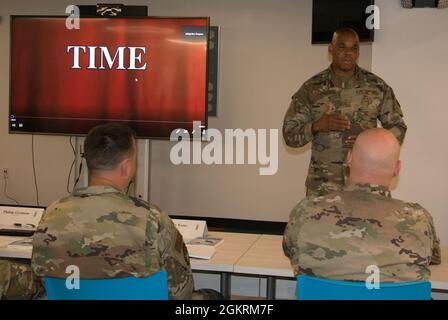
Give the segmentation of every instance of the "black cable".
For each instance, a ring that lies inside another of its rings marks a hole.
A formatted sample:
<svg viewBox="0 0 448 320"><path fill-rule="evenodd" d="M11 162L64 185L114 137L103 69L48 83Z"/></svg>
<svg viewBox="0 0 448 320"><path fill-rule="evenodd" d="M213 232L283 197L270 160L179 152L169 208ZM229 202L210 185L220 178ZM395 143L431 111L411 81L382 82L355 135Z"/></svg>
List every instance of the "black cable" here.
<svg viewBox="0 0 448 320"><path fill-rule="evenodd" d="M69 193L70 195L71 191L69 189L70 180L74 165L75 165L76 159L76 152L72 142L72 136L70 136L69 141L71 147L73 151L74 158L71 165L67 181L67 193Z"/></svg>
<svg viewBox="0 0 448 320"><path fill-rule="evenodd" d="M8 199L12 200L13 201L18 205L19 205L19 202L13 198L8 195L7 192L7 180L8 180L5 176L4 178L4 196Z"/></svg>
<svg viewBox="0 0 448 320"><path fill-rule="evenodd" d="M32 163L33 167L34 181L35 185L36 195L37 206L40 206L39 201L39 195L37 181L35 165L34 148L34 135L32 135L32 141L31 145L32 149Z"/></svg>
<svg viewBox="0 0 448 320"><path fill-rule="evenodd" d="M69 143L70 141L70 145L72 149L74 155L76 155L75 147L74 146L72 142L72 140L73 136L70 136Z"/></svg>
<svg viewBox="0 0 448 320"><path fill-rule="evenodd" d="M73 187L74 190L81 176L83 165L83 158L84 156L82 152L81 154L81 158L80 158L81 160L79 168L78 176L75 181L75 183Z"/></svg>

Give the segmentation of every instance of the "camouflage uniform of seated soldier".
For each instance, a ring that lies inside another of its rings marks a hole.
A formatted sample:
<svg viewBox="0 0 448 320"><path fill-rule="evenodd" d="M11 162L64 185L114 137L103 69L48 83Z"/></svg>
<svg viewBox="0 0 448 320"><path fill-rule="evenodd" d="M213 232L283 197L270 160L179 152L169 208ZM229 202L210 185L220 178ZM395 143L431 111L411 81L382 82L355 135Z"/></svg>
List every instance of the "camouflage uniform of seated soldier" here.
<svg viewBox="0 0 448 320"><path fill-rule="evenodd" d="M369 266L379 267L381 282L392 282L426 280L430 277L429 264L441 264L440 242L437 236L432 217L422 206L392 198L389 189L392 179L397 176L400 169L399 152L399 143L390 131L383 129L369 129L360 134L356 140L353 150L349 152L347 160L350 169L349 184L341 191L337 191L324 196L307 198L301 201L293 210L284 233L283 247L285 255L289 257L296 276L300 274L337 280L365 281L369 275L365 272Z"/></svg>
<svg viewBox="0 0 448 320"><path fill-rule="evenodd" d="M0 262L0 299L35 299L45 296L45 291L40 278L35 276L30 267L30 263L14 259L2 259Z"/></svg>

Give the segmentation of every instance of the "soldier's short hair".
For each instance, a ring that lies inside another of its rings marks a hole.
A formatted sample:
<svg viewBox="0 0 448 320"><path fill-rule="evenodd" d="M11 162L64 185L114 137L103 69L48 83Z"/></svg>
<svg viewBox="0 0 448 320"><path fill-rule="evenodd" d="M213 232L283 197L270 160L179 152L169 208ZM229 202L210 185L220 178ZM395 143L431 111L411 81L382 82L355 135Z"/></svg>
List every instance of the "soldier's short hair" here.
<svg viewBox="0 0 448 320"><path fill-rule="evenodd" d="M90 130L84 142L84 156L86 160L89 171L102 170L110 170L116 168L121 161L122 161L132 153L135 137L135 132L130 128L118 123L109 123L97 126Z"/></svg>
<svg viewBox="0 0 448 320"><path fill-rule="evenodd" d="M337 35L347 34L351 34L355 36L358 40L359 42L359 36L357 32L354 29L346 27L342 27L334 31L332 39L332 42L333 44Z"/></svg>

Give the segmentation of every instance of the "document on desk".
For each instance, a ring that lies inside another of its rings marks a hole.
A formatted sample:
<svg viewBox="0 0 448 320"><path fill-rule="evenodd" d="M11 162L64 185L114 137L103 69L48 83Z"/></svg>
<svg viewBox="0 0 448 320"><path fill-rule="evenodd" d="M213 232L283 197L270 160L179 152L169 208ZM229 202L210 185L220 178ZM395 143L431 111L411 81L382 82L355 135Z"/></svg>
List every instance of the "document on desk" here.
<svg viewBox="0 0 448 320"><path fill-rule="evenodd" d="M12 241L6 245L7 250L8 249L17 250L27 251L32 250L32 242L33 238L32 237L29 237L19 240Z"/></svg>
<svg viewBox="0 0 448 320"><path fill-rule="evenodd" d="M186 240L186 244L190 245L194 245L211 246L216 248L217 247L222 244L224 240L223 238L211 237L202 237L198 238L195 238L190 240Z"/></svg>
<svg viewBox="0 0 448 320"><path fill-rule="evenodd" d="M215 252L217 247L223 242L223 238L208 237L208 229L205 221L199 220L192 220L172 219L176 227L182 235L188 250L190 258L203 259L211 259Z"/></svg>
<svg viewBox="0 0 448 320"><path fill-rule="evenodd" d="M212 258L216 251L215 247L214 246L206 245L192 245L186 244L186 245L189 255L190 258L194 258L199 259L208 260Z"/></svg>
<svg viewBox="0 0 448 320"><path fill-rule="evenodd" d="M208 237L204 238L200 236L199 238L189 239L184 239L191 258L204 259L210 259L215 254L216 250L215 248L222 244L224 240L223 238L216 238Z"/></svg>

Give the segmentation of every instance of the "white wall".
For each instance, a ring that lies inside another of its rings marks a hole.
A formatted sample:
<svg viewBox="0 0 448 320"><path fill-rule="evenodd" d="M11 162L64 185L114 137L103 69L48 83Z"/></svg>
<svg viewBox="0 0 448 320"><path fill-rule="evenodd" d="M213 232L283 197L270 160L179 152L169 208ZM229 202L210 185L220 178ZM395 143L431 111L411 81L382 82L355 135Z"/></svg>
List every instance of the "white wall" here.
<svg viewBox="0 0 448 320"><path fill-rule="evenodd" d="M400 7L399 1L377 0L381 14L381 30L376 32L373 48L372 70L388 82L394 90L403 110L408 127L408 131L402 150L402 172L397 188L393 192L394 196L407 201L418 202L430 211L435 220L437 231L443 243L448 245L448 214L447 210L448 196L447 187L448 183L448 146L446 130L448 115L448 9L404 9Z"/></svg>

